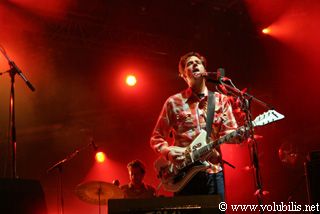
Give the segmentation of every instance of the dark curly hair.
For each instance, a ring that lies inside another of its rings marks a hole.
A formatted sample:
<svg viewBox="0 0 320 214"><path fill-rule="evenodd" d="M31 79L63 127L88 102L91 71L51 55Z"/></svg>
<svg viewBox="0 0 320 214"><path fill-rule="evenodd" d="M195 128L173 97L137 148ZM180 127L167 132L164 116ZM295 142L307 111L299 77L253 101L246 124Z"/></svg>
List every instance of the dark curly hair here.
<svg viewBox="0 0 320 214"><path fill-rule="evenodd" d="M184 67L185 69L186 62L191 56L195 56L199 58L206 69L207 65L207 61L206 58L199 53L197 52L189 52L180 57L179 66L178 64L179 70L179 76L182 77L183 77Z"/></svg>
<svg viewBox="0 0 320 214"><path fill-rule="evenodd" d="M128 169L133 168L139 168L144 175L145 173L145 166L142 161L138 160L134 160L132 161L129 163L128 163L127 167Z"/></svg>

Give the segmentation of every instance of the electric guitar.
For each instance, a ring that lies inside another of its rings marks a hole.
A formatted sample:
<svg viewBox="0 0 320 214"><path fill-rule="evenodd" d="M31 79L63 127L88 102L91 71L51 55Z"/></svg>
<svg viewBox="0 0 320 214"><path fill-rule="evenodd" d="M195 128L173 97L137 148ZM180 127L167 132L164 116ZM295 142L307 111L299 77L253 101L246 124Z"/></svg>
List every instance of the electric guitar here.
<svg viewBox="0 0 320 214"><path fill-rule="evenodd" d="M154 164L155 168L158 173L158 177L161 181L163 188L168 191L173 192L177 192L181 190L190 180L197 172L205 170L212 165L206 160L210 155L214 148L244 132L248 128L244 127L241 127L236 130L214 141L207 143L206 138L207 134L205 130L201 130L199 134L188 147L184 147L170 146L170 148L174 148L177 151L181 151L184 155L184 160L182 163L176 164L166 160L165 158L161 157L156 160ZM256 117L252 123L253 127L262 126L283 119L285 116L279 113L274 110L270 110Z"/></svg>

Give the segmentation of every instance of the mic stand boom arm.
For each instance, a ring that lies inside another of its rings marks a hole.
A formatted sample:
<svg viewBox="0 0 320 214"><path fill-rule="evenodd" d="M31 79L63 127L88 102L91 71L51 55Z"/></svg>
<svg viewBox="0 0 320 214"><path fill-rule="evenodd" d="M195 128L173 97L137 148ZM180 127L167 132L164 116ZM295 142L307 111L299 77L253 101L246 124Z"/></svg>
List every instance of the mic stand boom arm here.
<svg viewBox="0 0 320 214"><path fill-rule="evenodd" d="M7 71L0 74L6 73L10 73L9 74L11 78L10 99L9 110L9 122L10 136L8 144L9 144L9 149L11 146L11 161L12 161L11 165L12 169L11 168L12 178L15 179L18 177L17 173L16 152L17 146L16 137L16 133L15 112L15 86L14 88L15 82L15 76L16 74L20 75L27 85L32 91L35 91L35 88L33 86L27 79L23 74L21 70L18 67L9 57L6 52L4 48L0 45L0 51L7 60L10 67L11 68Z"/></svg>
<svg viewBox="0 0 320 214"><path fill-rule="evenodd" d="M88 147L92 146L92 142L89 143L89 144L82 147L78 149L75 149L72 153L68 154L65 158L52 165L52 166L47 169L47 173L49 173L53 170L57 168L62 166L65 163L71 160L76 156L82 151L86 149Z"/></svg>
<svg viewBox="0 0 320 214"><path fill-rule="evenodd" d="M5 50L1 45L0 47L0 51L7 60L10 67L10 70L7 71L11 74L15 74L13 75L17 74L23 79L29 88L30 90L35 91L35 89L33 85L31 83L24 75L17 65L16 65L14 61L13 62L7 54Z"/></svg>
<svg viewBox="0 0 320 214"><path fill-rule="evenodd" d="M266 103L250 94L244 91L242 91L237 88L232 84L232 86L221 81L219 81L219 84L229 90L227 91L234 95L232 96L234 96L249 100L251 101L252 100L264 107L268 109L274 109L274 107L269 104ZM230 79L229 81L232 83Z"/></svg>
<svg viewBox="0 0 320 214"><path fill-rule="evenodd" d="M59 211L58 213L60 214L64 214L64 202L63 195L62 176L62 171L63 165L71 160L79 154L80 152L88 147L92 146L92 142L91 141L88 145L84 146L79 149L75 149L72 153L68 154L65 158L52 165L52 166L47 169L47 173L49 173L55 169L58 169L59 173L58 180L58 187L57 185L58 193L58 197Z"/></svg>

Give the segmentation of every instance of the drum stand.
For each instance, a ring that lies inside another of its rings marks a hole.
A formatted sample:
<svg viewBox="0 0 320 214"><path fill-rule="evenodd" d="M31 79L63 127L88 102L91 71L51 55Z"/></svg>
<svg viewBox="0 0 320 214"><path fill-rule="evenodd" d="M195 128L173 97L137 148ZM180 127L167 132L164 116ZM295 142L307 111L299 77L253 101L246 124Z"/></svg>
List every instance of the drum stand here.
<svg viewBox="0 0 320 214"><path fill-rule="evenodd" d="M117 186L115 184L102 181L89 181L80 184L76 187L75 192L79 199L85 202L92 204L98 205L99 207L99 214L101 214L101 205L107 205L108 201L110 199L119 199L124 197L124 195L121 189Z"/></svg>

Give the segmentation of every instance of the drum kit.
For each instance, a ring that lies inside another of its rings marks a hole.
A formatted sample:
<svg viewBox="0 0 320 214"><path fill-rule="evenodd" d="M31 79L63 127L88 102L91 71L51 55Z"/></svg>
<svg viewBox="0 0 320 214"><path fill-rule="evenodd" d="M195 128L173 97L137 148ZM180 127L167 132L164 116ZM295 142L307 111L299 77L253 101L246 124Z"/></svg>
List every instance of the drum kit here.
<svg viewBox="0 0 320 214"><path fill-rule="evenodd" d="M99 205L99 214L101 213L101 205L107 205L109 199L120 199L124 197L124 195L121 189L116 185L115 184L102 181L90 181L79 184L76 188L75 192L78 198L83 201L91 204L98 205Z"/></svg>

